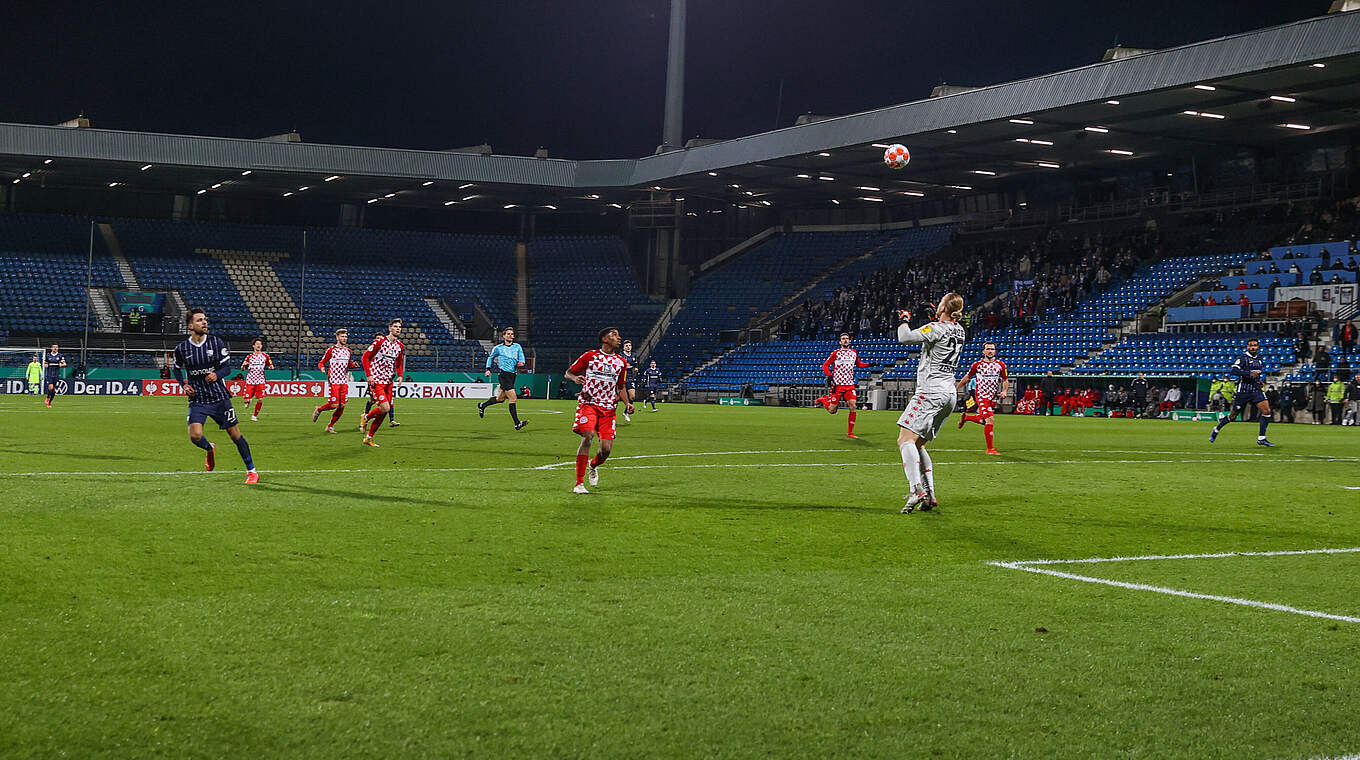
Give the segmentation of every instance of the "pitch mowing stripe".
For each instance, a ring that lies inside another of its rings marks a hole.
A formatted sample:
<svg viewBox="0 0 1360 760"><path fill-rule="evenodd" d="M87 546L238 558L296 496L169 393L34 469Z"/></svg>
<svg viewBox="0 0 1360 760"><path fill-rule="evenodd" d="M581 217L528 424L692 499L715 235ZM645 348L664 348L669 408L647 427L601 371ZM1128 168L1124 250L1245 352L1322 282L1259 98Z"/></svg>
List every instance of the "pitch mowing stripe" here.
<svg viewBox="0 0 1360 760"><path fill-rule="evenodd" d="M1313 555L1355 553L1360 552L1360 547L1346 548L1257 552L1232 552L1205 554L1155 555L1067 560L989 561L987 565L1032 573L1131 590L1146 591L1187 598L1220 602L1250 607L1291 613L1316 618L1360 624L1360 618L1235 597L1207 594L1172 588L1093 577L1039 567L1034 565L1071 564L1155 560L1204 559L1212 558Z"/></svg>
<svg viewBox="0 0 1360 760"><path fill-rule="evenodd" d="M830 449L828 450L763 450L741 451L711 452L691 452L610 457L610 461L641 459L679 457L740 455L763 454L802 453L843 453L853 451L848 449ZM530 468L537 470L546 470L575 465L574 459Z"/></svg>
<svg viewBox="0 0 1360 760"><path fill-rule="evenodd" d="M1138 464L1160 463L1173 464L1196 463L1217 463L1292 464L1302 461L1356 461L1351 459L1334 459L1320 460L1311 458L1268 460L1240 459L1119 460L1046 460L1012 461L987 460L946 463L948 467L1018 465L1041 465ZM388 473L394 472L423 473L506 472L555 472L557 468L567 466L575 461L532 467L431 468L360 468L260 469L261 475L278 474L305 474ZM902 467L900 462L887 461L883 462L855 462L753 463L744 464L728 463L637 465L604 466L606 470L766 468L795 467L891 467L897 469ZM50 471L0 472L0 478L50 476L78 477L157 476L205 476L215 474L198 470L178 470L174 471ZM216 474L239 474L242 470L225 467L216 471ZM649 457L668 455L645 455Z"/></svg>

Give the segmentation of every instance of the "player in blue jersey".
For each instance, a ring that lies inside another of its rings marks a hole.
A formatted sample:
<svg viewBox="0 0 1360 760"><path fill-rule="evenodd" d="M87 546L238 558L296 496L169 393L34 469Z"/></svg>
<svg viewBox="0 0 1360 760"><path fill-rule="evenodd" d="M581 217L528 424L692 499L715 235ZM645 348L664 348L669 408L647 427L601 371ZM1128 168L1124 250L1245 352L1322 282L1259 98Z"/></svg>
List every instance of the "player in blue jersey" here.
<svg viewBox="0 0 1360 760"><path fill-rule="evenodd" d="M230 393L226 388L225 379L232 367L229 350L225 341L216 336L210 335L207 317L203 309L193 308L185 314L190 337L174 348L175 369L174 374L188 398L188 431L191 443L206 451L205 470L212 471L215 467L215 447L203 437L203 425L208 418L214 420L234 441L248 471L246 483L253 484L259 481L247 441L240 432Z"/></svg>
<svg viewBox="0 0 1360 760"><path fill-rule="evenodd" d="M1257 440L1258 445L1269 447L1274 446L1266 437L1268 424L1271 420L1271 409L1263 390L1264 361L1259 357L1259 341L1253 337L1247 341L1245 352L1237 359L1229 370L1229 374L1237 378L1237 388L1233 401L1234 408L1230 414L1219 421L1210 435L1210 443L1214 442L1220 431L1237 417L1244 414L1249 404L1254 404L1259 412L1259 432Z"/></svg>
<svg viewBox="0 0 1360 760"><path fill-rule="evenodd" d="M60 353L58 344L53 343L50 347L50 351L44 355L44 385L46 392L45 404L50 409L57 391L57 386L61 379L61 370L67 366L64 355Z"/></svg>
<svg viewBox="0 0 1360 760"><path fill-rule="evenodd" d="M498 371L499 390L494 397L478 404L479 416L484 418L486 407L509 400L508 410L517 431L528 424L528 420L520 420L517 415L515 383L516 373L526 365L524 350L515 340L515 329L507 326L502 333L503 342L494 347L487 360L485 375L490 378L493 364Z"/></svg>
<svg viewBox="0 0 1360 760"><path fill-rule="evenodd" d="M659 411L656 406L657 396L663 384L661 371L658 368L656 360L651 360L649 364L649 368L645 371L643 380L647 394L646 398L646 402L650 404L652 413Z"/></svg>
<svg viewBox="0 0 1360 760"><path fill-rule="evenodd" d="M631 402L636 400L637 386L641 376L637 369L632 340L625 340L621 347L620 356L625 360L627 373L627 386L628 400ZM625 411L624 416L626 421L631 422L631 416Z"/></svg>

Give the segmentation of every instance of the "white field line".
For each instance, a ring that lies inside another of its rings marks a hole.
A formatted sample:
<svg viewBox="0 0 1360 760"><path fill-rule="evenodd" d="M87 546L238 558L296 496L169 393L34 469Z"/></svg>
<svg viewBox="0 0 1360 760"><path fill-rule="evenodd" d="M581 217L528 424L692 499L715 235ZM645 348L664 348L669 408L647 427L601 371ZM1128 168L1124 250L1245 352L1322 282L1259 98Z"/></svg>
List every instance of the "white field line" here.
<svg viewBox="0 0 1360 760"><path fill-rule="evenodd" d="M867 462L745 463L741 464L727 463L638 465L601 466L611 470L694 469L788 468L833 467L890 467L900 470L901 462ZM1274 460L1235 459L1129 460L1038 460L1018 462L995 461L953 462L947 466L1056 465L1122 464L1170 463L1174 464L1195 463L1249 462L1259 464L1292 464L1302 461L1355 461L1351 460L1286 459ZM177 471L46 471L0 472L0 478L48 476L81 477L157 476L209 475L202 471L181 470ZM554 463L550 466L520 467L416 468L395 468L396 472L411 473L516 472L552 472L565 463ZM392 473L394 468L376 468L260 469L261 474L335 474L358 473ZM236 471L229 468L219 472L231 473Z"/></svg>
<svg viewBox="0 0 1360 760"><path fill-rule="evenodd" d="M1308 759L1310 760L1360 760L1360 754L1350 754L1342 756L1321 756Z"/></svg>
<svg viewBox="0 0 1360 760"><path fill-rule="evenodd" d="M1202 554L1162 555L1076 559L1043 559L1007 562L990 560L987 564L997 567L1131 590L1146 591L1187 598L1220 602L1303 615L1310 617L1360 624L1360 618L1235 597L1207 594L1172 588L1100 578L1047 569L1039 565L1086 564L1151 560L1175 560L1247 557L1289 556L1358 553L1360 547L1350 548L1255 552L1233 552Z"/></svg>

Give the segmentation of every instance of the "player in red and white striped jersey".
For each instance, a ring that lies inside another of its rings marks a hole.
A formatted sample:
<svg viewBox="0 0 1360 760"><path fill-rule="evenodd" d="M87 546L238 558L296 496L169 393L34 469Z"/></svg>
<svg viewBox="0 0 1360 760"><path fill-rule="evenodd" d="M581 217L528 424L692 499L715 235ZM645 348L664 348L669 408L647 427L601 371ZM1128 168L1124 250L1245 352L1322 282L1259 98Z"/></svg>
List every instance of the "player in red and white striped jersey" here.
<svg viewBox="0 0 1360 760"><path fill-rule="evenodd" d="M959 425L960 429L968 422L975 422L983 425L987 449L986 453L992 455L1001 454L994 448L993 423L996 407L1000 405L1002 397L1009 395L1009 381L1005 364L996 358L996 343L989 342L984 344L982 359L972 364L969 370L957 383L957 388L961 390L971 379L976 378L975 394L977 402L977 412L973 414L962 413Z"/></svg>
<svg viewBox="0 0 1360 760"><path fill-rule="evenodd" d="M855 368L866 368L872 365L860 360L857 351L850 347L851 337L848 333L842 333L839 337L840 347L832 351L828 358L822 365L822 370L832 388L826 395L816 399L816 403L821 404L833 415L839 407L840 400L844 400L849 410L847 430L847 438L858 438L854 435L857 407Z"/></svg>
<svg viewBox="0 0 1360 760"><path fill-rule="evenodd" d="M327 433L335 433L334 425L342 415L347 401L351 370L359 369L360 365L352 358L352 352L347 343L347 330L342 328L335 331L335 344L327 349L318 364L318 368L327 373L328 387L328 402L313 409L313 422L317 421L323 411L334 409L326 429Z"/></svg>
<svg viewBox="0 0 1360 760"><path fill-rule="evenodd" d="M616 428L615 418L618 402L624 403L626 413L631 414L634 410L627 393L627 362L618 352L621 341L617 328L604 328L599 335L601 348L583 353L564 373L567 380L581 385L572 429L582 438L576 457L576 483L572 492L582 494L589 493L583 482L588 472L590 485L598 484L598 467L610 456ZM592 442L597 436L600 440L600 449L594 460L589 457Z"/></svg>
<svg viewBox="0 0 1360 760"><path fill-rule="evenodd" d="M246 372L245 383L245 388L242 394L244 403L243 410L249 407L249 403L252 398L256 401L255 408L250 420L257 421L262 407L262 400L266 394L266 382L265 369L275 369L268 354L263 351L263 340L258 338L252 342L253 352L246 356L241 366L241 370Z"/></svg>
<svg viewBox="0 0 1360 760"><path fill-rule="evenodd" d="M375 405L363 418L361 426L368 424L362 443L374 447L378 446L372 439L384 416L390 411L394 393L394 382L399 382L404 372L404 346L399 339L402 331L402 320L397 318L390 321L387 335L377 337L361 357L361 362L367 378L369 394Z"/></svg>

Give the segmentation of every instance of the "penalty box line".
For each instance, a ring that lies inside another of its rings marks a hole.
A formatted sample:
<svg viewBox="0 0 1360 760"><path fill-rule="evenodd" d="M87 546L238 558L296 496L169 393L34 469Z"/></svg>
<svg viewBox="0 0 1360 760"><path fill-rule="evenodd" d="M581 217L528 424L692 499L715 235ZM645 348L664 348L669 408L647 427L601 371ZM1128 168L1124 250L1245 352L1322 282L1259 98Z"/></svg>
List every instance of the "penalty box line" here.
<svg viewBox="0 0 1360 760"><path fill-rule="evenodd" d="M1228 596L1207 594L1180 589L1094 577L1051 569L1047 566L1158 560L1210 559L1236 557L1258 557L1347 554L1360 553L1360 547L1252 552L1233 552L1198 554L1160 555L1075 559L1041 559L1021 561L990 561L985 564L997 567L1083 582L1109 586L1128 590L1145 591L1186 598L1218 602L1291 613L1311 617L1360 624L1360 617L1341 615L1314 610L1308 610L1287 605Z"/></svg>

